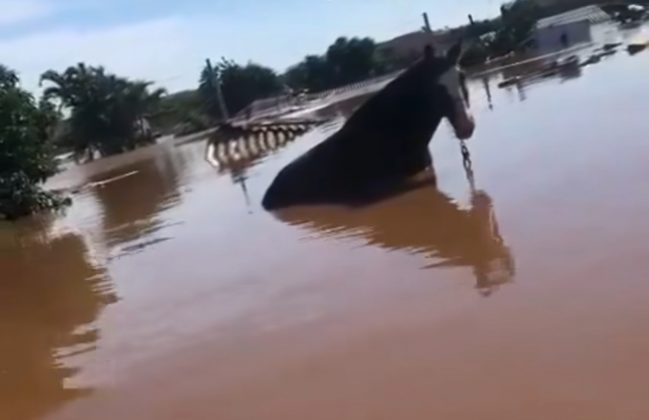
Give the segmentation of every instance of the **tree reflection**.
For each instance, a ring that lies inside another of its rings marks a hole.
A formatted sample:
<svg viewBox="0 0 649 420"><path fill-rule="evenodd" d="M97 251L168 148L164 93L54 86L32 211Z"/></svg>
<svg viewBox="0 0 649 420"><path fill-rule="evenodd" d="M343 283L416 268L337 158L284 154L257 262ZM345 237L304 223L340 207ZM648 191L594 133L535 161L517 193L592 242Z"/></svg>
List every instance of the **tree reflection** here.
<svg viewBox="0 0 649 420"><path fill-rule="evenodd" d="M91 182L98 182L125 174L134 173L130 177L98 187L93 190L103 209L102 219L103 227L108 244L112 246L139 239L160 229L162 223L158 216L161 212L177 203L179 199L179 174L172 157L165 153L151 159L143 160L132 165L124 166L112 171L103 173L91 179Z"/></svg>
<svg viewBox="0 0 649 420"><path fill-rule="evenodd" d="M361 238L369 244L392 250L400 250L423 256L431 262L425 268L456 267L470 267L476 279L476 287L485 295L489 295L501 285L512 281L515 274L514 259L500 234L491 197L481 190L473 193L470 208L463 209L449 197L427 184L426 188L420 186L373 204L357 207L328 206L289 208L275 214L286 223L316 231L324 236Z"/></svg>
<svg viewBox="0 0 649 420"><path fill-rule="evenodd" d="M516 88L521 102L527 100L527 92L531 86L548 82L548 81L559 79L564 82L580 78L583 74L582 68L588 62L580 62L580 58L576 55L559 60L554 59L534 60L516 65L507 67L502 70L503 81L500 86L510 90L512 86Z"/></svg>
<svg viewBox="0 0 649 420"><path fill-rule="evenodd" d="M485 91L487 101L489 109L492 110L494 109L493 103L493 99L491 90L490 79L488 75L483 75L481 78L482 83Z"/></svg>
<svg viewBox="0 0 649 420"><path fill-rule="evenodd" d="M7 249L0 249L0 342L0 417L15 420L35 419L56 408L63 403L83 395L90 390L68 388L64 382L75 374L74 370L66 367L64 353L78 353L92 350L100 333L90 327L105 306L117 300L107 281L105 270L89 262L85 245L80 237L69 234L56 238L36 241L31 239L15 244Z"/></svg>

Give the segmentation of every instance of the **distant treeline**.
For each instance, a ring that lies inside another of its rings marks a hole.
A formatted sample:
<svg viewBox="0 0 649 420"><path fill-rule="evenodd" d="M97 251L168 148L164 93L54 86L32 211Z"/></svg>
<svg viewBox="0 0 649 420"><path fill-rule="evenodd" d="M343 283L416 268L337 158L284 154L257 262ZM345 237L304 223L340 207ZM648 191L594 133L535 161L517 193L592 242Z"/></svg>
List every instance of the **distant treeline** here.
<svg viewBox="0 0 649 420"><path fill-rule="evenodd" d="M295 94L302 91L317 92L353 83L384 74L404 66L398 61L381 54L375 41L370 38L350 38L340 37L321 55L308 55L299 63L291 67L282 75L267 67L251 62L244 65L225 59L213 66L206 65L201 73L197 90L186 91L167 96L161 103L161 109L153 118L154 124L161 130L167 131L175 127L187 132L203 129L222 119L215 83L220 82L225 102L231 115L236 114L256 99L285 94Z"/></svg>
<svg viewBox="0 0 649 420"><path fill-rule="evenodd" d="M256 99L302 91L317 92L349 84L391 72L411 64L412 60L388 54L371 38L350 38L340 37L322 55L309 55L282 74L256 63L240 64L224 60L212 68L205 67L201 75L198 89L167 96L161 103L161 109L154 119L154 123L160 130L168 131L174 127L183 131L194 131L206 128L222 118L216 92L215 81L220 80L226 103L231 114L236 114ZM501 56L517 49L531 34L538 19L575 8L598 3L592 0L567 0L543 1L541 6L534 0L518 0L502 6L500 15L496 18L468 23L464 26L448 30L467 40L468 47L462 62L466 67L483 63L490 58ZM624 0L616 3L632 3L632 1Z"/></svg>

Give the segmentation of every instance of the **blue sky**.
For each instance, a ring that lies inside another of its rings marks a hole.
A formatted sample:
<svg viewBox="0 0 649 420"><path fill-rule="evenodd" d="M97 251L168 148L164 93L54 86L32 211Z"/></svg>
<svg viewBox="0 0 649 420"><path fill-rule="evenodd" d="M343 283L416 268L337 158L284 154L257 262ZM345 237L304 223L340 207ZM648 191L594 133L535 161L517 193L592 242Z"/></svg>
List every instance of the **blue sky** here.
<svg viewBox="0 0 649 420"><path fill-rule="evenodd" d="M483 17L495 15L501 3L497 0L182 0L0 0L0 62L19 71L26 88L35 90L39 74L50 68L60 70L79 61L104 65L110 70L121 75L154 81L172 91L195 87L200 69L206 57L216 59L223 56L242 62L251 60L282 71L308 53L321 53L338 36L370 36L380 41L421 27L421 11L428 11L434 28L464 23L468 13Z"/></svg>

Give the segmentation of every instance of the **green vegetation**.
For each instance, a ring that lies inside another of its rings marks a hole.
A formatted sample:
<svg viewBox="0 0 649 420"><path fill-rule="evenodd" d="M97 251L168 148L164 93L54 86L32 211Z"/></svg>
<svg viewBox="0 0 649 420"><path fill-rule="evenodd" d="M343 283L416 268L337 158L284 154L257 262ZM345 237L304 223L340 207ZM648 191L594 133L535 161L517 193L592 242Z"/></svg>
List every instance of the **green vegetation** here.
<svg viewBox="0 0 649 420"><path fill-rule="evenodd" d="M206 129L223 119L219 103L216 83L220 83L224 99L231 117L256 100L271 97L291 90L316 92L360 81L395 69L388 57L382 57L378 54L375 42L369 38L347 38L341 37L334 42L322 56L314 55L307 56L303 61L289 69L285 74L279 75L272 69L255 63L242 65L230 60L223 59L214 66L206 64L200 74L199 87L196 91L187 91L164 98L161 102L158 112L152 116L153 123L159 130L169 130L172 126L175 133L184 134Z"/></svg>
<svg viewBox="0 0 649 420"><path fill-rule="evenodd" d="M57 162L54 156L55 151L71 151L78 160L84 158L91 160L97 156L106 156L124 152L155 141L147 117L157 108L165 91L159 89L151 92L149 82L133 81L107 73L102 67L93 67L79 64L60 73L51 70L43 74L41 80L46 86L42 98L38 102L27 92L20 88L18 74L4 66L0 66L0 216L12 219L45 209L56 208L68 202L56 194L44 191L41 185L57 171ZM69 116L65 121L61 118L64 114Z"/></svg>
<svg viewBox="0 0 649 420"><path fill-rule="evenodd" d="M474 41L463 57L462 64L466 66L481 64L491 58L503 56L507 54L525 49L526 43L530 38L539 19L589 5L598 5L616 20L623 21L642 18L645 12L640 9L630 9L627 5L647 2L634 0L621 0L610 3L604 3L592 0L560 0L539 2L535 0L516 0L501 7L501 16L497 18L474 23L461 29L465 31L467 38Z"/></svg>
<svg viewBox="0 0 649 420"><path fill-rule="evenodd" d="M536 2L528 0L519 0L509 5L501 7L501 16L495 19L475 23L466 28L467 37L474 41L471 46L465 53L462 60L463 66L471 66L484 63L490 58L499 57L520 49L531 36L538 19L544 16L544 9L540 8Z"/></svg>
<svg viewBox="0 0 649 420"><path fill-rule="evenodd" d="M383 74L389 69L388 57L382 57L378 54L375 42L369 38L350 38L340 37L331 45L323 56L309 55L303 61L289 69L284 76L286 83L293 89L307 89L311 91L320 91L353 83Z"/></svg>
<svg viewBox="0 0 649 420"><path fill-rule="evenodd" d="M0 217L14 219L40 210L60 207L68 201L55 194L45 191L41 188L42 182L57 172L57 163L54 157L52 145L47 141L57 119L56 113L45 101L38 105L29 93L20 88L18 74L0 64Z"/></svg>
<svg viewBox="0 0 649 420"><path fill-rule="evenodd" d="M378 53L375 42L369 38L347 38L341 37L334 42L323 55L308 55L303 61L292 67L285 74L279 75L269 68L253 63L242 65L224 58L214 66L205 65L199 77L199 88L195 91L185 91L163 98L156 113L151 116L152 125L161 131L184 134L205 130L222 120L221 110L218 101L216 82L221 84L224 99L231 117L256 100L271 97L292 90L317 92L356 82L402 68L404 64Z"/></svg>
<svg viewBox="0 0 649 420"><path fill-rule="evenodd" d="M167 134L177 134L181 135L208 129L213 124L203 111L203 100L197 90L187 90L167 95L161 99L157 110L149 115L149 119L151 124L155 131Z"/></svg>
<svg viewBox="0 0 649 420"><path fill-rule="evenodd" d="M501 14L500 23L495 36L489 47L497 54L505 54L518 48L531 36L537 21L542 16L542 9L533 1L518 1L507 7L501 7Z"/></svg>
<svg viewBox="0 0 649 420"><path fill-rule="evenodd" d="M236 114L255 100L277 95L284 91L283 79L271 69L254 63L241 65L225 58L214 66L205 65L200 75L198 89L179 92L162 98L156 111L150 115L151 124L157 131L182 135L206 130L218 123L222 120L221 109L218 102L216 83L220 82L223 94L230 116Z"/></svg>
<svg viewBox="0 0 649 420"><path fill-rule="evenodd" d="M225 102L231 115L235 114L257 99L272 96L281 92L283 86L280 78L272 69L252 63L242 66L230 60L224 59L214 67L207 63L200 76L199 94L203 101L205 114L216 122L222 118L217 98L217 89L215 83L220 82Z"/></svg>
<svg viewBox="0 0 649 420"><path fill-rule="evenodd" d="M70 116L57 141L63 148L71 150L78 159L85 157L89 160L94 159L96 155L105 156L121 153L154 141L153 134L145 117L159 104L164 90L149 91L150 82L132 81L107 73L103 67L90 67L81 63L74 67L70 67L61 74L51 70L42 75L41 82L48 85L44 92L43 97L45 102L56 102L59 108L69 112Z"/></svg>

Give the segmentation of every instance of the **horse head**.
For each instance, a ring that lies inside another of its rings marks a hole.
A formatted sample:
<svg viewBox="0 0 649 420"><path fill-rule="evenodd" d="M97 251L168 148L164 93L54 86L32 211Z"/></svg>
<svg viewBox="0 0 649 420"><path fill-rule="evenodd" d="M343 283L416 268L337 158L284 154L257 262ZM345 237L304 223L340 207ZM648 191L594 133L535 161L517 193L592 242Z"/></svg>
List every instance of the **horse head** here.
<svg viewBox="0 0 649 420"><path fill-rule="evenodd" d="M470 139L475 129L475 123L469 111L469 95L464 76L458 65L463 46L459 43L442 56L436 56L431 46L426 46L421 59L361 105L351 116L340 130L282 169L269 188L263 200L264 208L271 210L301 204L315 204L354 199L366 191L380 185L398 186L405 180L431 166L432 161L428 146L441 121L448 118L457 137L462 140Z"/></svg>
<svg viewBox="0 0 649 420"><path fill-rule="evenodd" d="M462 53L462 44L460 42L449 50L445 56L441 59L433 60L436 73L442 72L437 79L437 83L443 90L442 96L443 100L442 105L443 114L451 123L458 138L464 141L473 135L475 128L475 122L469 110L470 99L468 89L466 85L466 76L460 68L458 64ZM429 56L432 55L431 49L427 48L425 56L425 60L430 60Z"/></svg>

